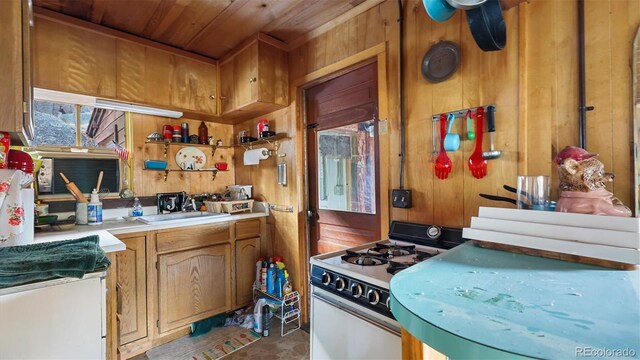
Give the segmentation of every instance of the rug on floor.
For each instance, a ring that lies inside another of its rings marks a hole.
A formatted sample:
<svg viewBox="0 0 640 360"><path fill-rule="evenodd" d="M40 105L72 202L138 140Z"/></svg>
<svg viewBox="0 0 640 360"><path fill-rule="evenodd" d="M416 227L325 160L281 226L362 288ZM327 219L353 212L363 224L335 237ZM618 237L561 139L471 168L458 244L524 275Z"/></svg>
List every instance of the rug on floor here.
<svg viewBox="0 0 640 360"><path fill-rule="evenodd" d="M256 332L236 326L214 328L210 333L195 337L184 337L152 349L145 353L150 360L208 360L219 359L261 338Z"/></svg>

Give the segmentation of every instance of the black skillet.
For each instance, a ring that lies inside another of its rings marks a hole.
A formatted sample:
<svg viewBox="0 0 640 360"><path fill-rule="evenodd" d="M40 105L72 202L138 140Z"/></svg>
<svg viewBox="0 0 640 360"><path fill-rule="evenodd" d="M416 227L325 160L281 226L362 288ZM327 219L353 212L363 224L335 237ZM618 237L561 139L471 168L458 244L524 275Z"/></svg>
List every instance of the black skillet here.
<svg viewBox="0 0 640 360"><path fill-rule="evenodd" d="M504 49L506 42L506 26L500 5L498 0L489 0L479 7L466 11L467 22L474 39L479 47L484 51L495 51Z"/></svg>

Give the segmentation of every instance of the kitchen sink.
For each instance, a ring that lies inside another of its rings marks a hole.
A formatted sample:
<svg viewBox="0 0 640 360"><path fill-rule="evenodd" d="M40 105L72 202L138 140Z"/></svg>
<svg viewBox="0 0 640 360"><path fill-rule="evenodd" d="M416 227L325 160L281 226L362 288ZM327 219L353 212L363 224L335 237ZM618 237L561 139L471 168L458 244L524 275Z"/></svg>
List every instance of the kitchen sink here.
<svg viewBox="0 0 640 360"><path fill-rule="evenodd" d="M212 218L225 217L230 216L230 214L224 213L198 212L177 212L175 213L163 214L144 216L139 217L137 220L147 224L157 224L179 222L186 220L192 219L207 218Z"/></svg>

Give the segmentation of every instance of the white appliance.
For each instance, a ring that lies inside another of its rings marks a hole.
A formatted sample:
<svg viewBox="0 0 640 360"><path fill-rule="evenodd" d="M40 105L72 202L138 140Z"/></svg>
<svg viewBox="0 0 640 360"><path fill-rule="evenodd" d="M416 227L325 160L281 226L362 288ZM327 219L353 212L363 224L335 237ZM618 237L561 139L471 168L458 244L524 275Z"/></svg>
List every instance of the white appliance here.
<svg viewBox="0 0 640 360"><path fill-rule="evenodd" d="M0 359L106 359L106 300L105 271L85 275L84 279L74 279L66 278L19 286L0 290Z"/></svg>
<svg viewBox="0 0 640 360"><path fill-rule="evenodd" d="M310 259L311 289L311 359L400 359L402 355L400 332L400 325L394 318L389 306L389 282L394 274L419 262L427 260L463 242L461 229L441 228L436 226L407 223L393 221L390 228L389 240L371 243L345 250L315 256Z"/></svg>

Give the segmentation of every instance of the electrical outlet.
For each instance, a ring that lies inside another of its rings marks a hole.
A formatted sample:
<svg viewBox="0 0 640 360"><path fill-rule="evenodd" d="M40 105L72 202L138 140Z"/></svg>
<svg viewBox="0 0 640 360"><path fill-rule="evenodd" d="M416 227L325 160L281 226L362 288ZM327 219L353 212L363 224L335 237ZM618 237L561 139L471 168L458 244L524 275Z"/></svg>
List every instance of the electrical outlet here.
<svg viewBox="0 0 640 360"><path fill-rule="evenodd" d="M392 189L392 203L393 207L398 208L412 208L412 196L411 190L401 189Z"/></svg>

